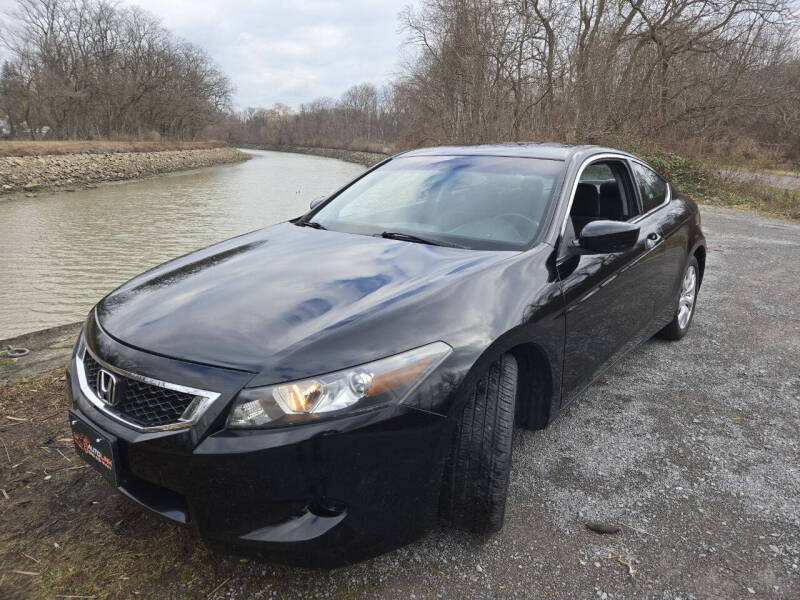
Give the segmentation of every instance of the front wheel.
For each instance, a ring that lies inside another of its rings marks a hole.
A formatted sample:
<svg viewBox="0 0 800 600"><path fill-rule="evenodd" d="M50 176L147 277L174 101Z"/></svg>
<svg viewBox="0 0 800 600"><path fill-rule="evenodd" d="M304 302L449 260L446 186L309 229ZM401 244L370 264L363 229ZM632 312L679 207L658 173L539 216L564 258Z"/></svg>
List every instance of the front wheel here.
<svg viewBox="0 0 800 600"><path fill-rule="evenodd" d="M678 340L685 336L693 319L699 284L699 266L695 257L692 257L687 265L681 285L678 301L678 306L673 320L663 329L659 332L659 336L671 340Z"/></svg>
<svg viewBox="0 0 800 600"><path fill-rule="evenodd" d="M469 393L469 400L463 411L457 424L450 456L446 467L440 510L443 521L457 528L477 533L487 533L499 530L503 525L510 472L518 373L518 363L512 355L505 354L492 364L477 381Z"/></svg>

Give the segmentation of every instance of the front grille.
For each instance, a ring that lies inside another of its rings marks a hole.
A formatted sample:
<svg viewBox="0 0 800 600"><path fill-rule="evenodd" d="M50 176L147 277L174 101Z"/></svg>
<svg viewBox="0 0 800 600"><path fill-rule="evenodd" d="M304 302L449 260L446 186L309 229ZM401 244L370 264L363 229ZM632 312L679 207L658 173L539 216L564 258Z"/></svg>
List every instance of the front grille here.
<svg viewBox="0 0 800 600"><path fill-rule="evenodd" d="M188 407L199 396L154 385L115 373L116 381L115 405L109 408L134 424L144 427L155 427L177 423ZM97 375L101 368L97 361L86 351L83 358L86 382L94 394L100 398L97 387Z"/></svg>
<svg viewBox="0 0 800 600"><path fill-rule="evenodd" d="M84 357L83 361L84 365L86 380L89 386L94 393L97 394L97 376L101 366L91 356L88 352L84 352Z"/></svg>

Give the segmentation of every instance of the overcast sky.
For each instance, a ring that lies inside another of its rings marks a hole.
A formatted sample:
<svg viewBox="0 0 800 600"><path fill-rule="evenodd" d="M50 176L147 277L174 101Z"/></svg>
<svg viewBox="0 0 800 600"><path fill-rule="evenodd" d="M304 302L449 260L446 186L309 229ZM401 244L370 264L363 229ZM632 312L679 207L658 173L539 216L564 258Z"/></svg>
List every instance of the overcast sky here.
<svg viewBox="0 0 800 600"><path fill-rule="evenodd" d="M236 107L269 106L279 101L294 107L320 96L337 97L351 85L367 81L379 84L386 82L397 72L403 35L398 30L398 12L415 0L126 0L123 4L137 4L159 17L167 28L177 35L204 48L230 78L236 89L234 100ZM15 0L0 0L0 11L13 7Z"/></svg>

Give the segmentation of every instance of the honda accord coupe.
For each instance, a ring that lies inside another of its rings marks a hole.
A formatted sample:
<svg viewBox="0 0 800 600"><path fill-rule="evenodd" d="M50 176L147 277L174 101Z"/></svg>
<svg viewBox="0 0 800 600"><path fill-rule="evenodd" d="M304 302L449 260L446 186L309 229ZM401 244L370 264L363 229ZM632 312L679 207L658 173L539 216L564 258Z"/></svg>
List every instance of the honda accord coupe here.
<svg viewBox="0 0 800 600"><path fill-rule="evenodd" d="M697 206L641 159L614 149L553 144L513 144L419 149L392 156L313 206L299 218L248 233L172 260L137 277L110 293L91 311L76 344L67 376L75 449L122 494L166 519L195 526L211 546L292 564L332 567L362 560L414 539L437 521L476 533L496 532L503 524L511 465L513 428L542 429L621 355L655 334L678 341L689 329L705 267L706 247Z"/></svg>

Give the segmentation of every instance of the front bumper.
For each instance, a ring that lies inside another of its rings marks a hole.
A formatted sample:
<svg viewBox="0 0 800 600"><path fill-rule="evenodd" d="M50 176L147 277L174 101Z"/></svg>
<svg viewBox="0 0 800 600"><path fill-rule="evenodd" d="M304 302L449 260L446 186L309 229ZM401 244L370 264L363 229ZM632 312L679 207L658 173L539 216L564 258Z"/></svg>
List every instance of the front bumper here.
<svg viewBox="0 0 800 600"><path fill-rule="evenodd" d="M185 430L153 433L136 432L107 417L84 397L74 376L68 379L68 388L77 414L101 431L117 437L119 445L119 492L171 521L195 525L207 541L240 553L255 554L274 562L329 567L356 562L391 549L416 538L436 520L443 465L449 443L448 420L443 416L403 406L399 406L324 422L269 430L227 431L223 428L225 408L209 415L209 422ZM235 393L226 389L217 401L227 406ZM241 387L241 381L231 382L231 389Z"/></svg>

